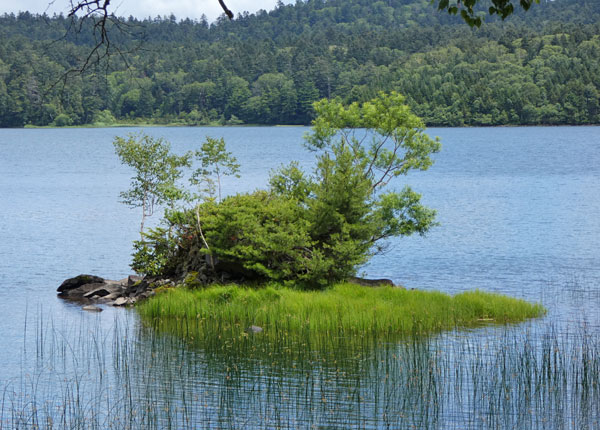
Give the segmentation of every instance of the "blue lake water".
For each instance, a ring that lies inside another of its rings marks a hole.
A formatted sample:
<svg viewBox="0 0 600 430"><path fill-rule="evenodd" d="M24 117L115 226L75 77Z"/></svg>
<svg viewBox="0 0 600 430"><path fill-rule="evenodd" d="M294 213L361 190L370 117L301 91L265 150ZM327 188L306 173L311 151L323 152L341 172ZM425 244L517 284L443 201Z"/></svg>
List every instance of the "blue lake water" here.
<svg viewBox="0 0 600 430"><path fill-rule="evenodd" d="M387 277L407 287L453 293L476 289L498 292L543 303L548 309L547 317L512 329L518 333L549 328L559 333L584 325L588 333L596 337L600 331L600 127L558 127L508 128L428 129L430 135L440 137L443 147L429 171L412 173L391 183L391 188L408 184L423 195L423 202L437 210L439 225L425 237L410 237L393 241L387 253L376 257L360 271L371 277ZM30 355L36 348L36 327L57 327L55 335L71 346L78 343L68 337L79 327L95 326L100 338L108 338L117 320L124 318L133 328L139 323L133 311L108 308L101 315L83 313L79 306L58 299L55 290L65 278L86 272L117 280L128 275L132 240L137 238L140 214L119 203L119 192L127 189L131 172L119 163L111 143L114 137L137 131L135 128L23 130L0 129L0 389L23 383L23 375L31 371ZM170 141L176 153L199 148L205 136L224 137L229 150L236 155L241 165L241 180L227 178L223 185L226 193L247 191L266 186L270 170L295 159L309 170L314 156L302 147L303 135L310 129L301 127L242 127L238 128L148 128L143 131ZM310 402L279 411L273 426L256 418L257 411L275 406L281 399L267 398L226 414L221 409L223 399L206 391L207 412L201 416L217 428L270 427L302 428L311 426L334 427L386 428L386 421L361 421L362 411L354 412L357 421L327 421L303 410ZM178 390L194 383L223 387L223 375L200 356L184 359L189 373ZM425 428L468 428L469 405L445 417L421 425ZM465 332L458 336L476 344L488 333L497 334L499 329L491 328ZM290 384L285 368L270 367L273 382ZM4 407L0 421L0 429L9 428L12 421ZM332 398L339 411L348 406L342 399ZM52 399L51 383L44 392ZM241 387L231 392L245 393ZM326 414L325 409L314 414Z"/></svg>

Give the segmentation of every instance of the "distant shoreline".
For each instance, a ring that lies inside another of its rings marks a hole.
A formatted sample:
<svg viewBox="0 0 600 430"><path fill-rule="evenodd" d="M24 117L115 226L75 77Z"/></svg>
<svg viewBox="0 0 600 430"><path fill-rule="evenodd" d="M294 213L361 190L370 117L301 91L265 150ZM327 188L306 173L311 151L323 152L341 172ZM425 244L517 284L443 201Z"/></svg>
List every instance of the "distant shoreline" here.
<svg viewBox="0 0 600 430"><path fill-rule="evenodd" d="M300 127L310 127L310 125L286 124L206 124L190 125L178 123L157 124L155 123L119 123L115 124L89 124L69 126L42 126L26 125L22 127L7 127L3 129L83 129L88 128L92 129L105 128L158 128L162 127L173 128L234 128L257 127L267 128L280 127L287 127L291 128ZM528 128L551 127L599 127L600 123L594 123L592 124L540 124L536 125L518 124L490 125L474 125L454 126L432 125L426 125L427 129L437 128L460 129L483 128Z"/></svg>

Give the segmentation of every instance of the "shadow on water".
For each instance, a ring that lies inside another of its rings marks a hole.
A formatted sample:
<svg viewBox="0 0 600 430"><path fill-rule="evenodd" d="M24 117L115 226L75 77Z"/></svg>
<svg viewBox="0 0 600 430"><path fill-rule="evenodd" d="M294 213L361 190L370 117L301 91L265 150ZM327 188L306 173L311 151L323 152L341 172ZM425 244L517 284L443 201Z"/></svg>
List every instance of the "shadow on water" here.
<svg viewBox="0 0 600 430"><path fill-rule="evenodd" d="M211 336L181 338L181 332L170 327L144 327L131 312L116 318L111 331L100 330L99 319L83 319L78 327L56 327L39 319L34 329L35 351L27 351L21 376L1 387L0 410L0 429L117 429L270 428L461 429L556 428L591 429L599 427L600 407L600 341L583 325L569 332L555 330L552 325L527 324L448 332L428 337L358 336L308 336L292 340L258 333L232 337L216 330Z"/></svg>

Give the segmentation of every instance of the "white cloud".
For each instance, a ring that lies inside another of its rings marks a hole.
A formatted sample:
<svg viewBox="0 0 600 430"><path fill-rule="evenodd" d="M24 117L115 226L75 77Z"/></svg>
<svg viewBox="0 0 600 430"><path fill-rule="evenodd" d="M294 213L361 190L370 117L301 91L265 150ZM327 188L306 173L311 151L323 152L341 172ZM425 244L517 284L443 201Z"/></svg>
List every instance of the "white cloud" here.
<svg viewBox="0 0 600 430"><path fill-rule="evenodd" d="M222 14L222 10L217 0L112 0L111 5L112 9L117 15L127 17L131 15L137 18L142 18L161 16L168 16L172 13L179 19L187 18L199 19L204 13L210 21L214 21L218 16ZM69 0L27 0L18 2L14 0L0 0L0 13L16 13L27 10L32 13L41 13L45 12L51 15L60 12L66 14L69 9ZM277 0L225 0L225 4L233 11L236 16L244 11L255 12L260 9L271 10L276 6ZM284 3L290 3L292 0L288 0Z"/></svg>

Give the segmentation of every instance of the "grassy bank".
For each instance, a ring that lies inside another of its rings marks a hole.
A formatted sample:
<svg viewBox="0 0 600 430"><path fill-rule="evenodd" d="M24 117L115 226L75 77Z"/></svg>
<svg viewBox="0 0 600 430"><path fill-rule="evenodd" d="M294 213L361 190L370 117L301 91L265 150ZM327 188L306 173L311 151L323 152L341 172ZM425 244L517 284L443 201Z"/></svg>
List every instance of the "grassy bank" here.
<svg viewBox="0 0 600 430"><path fill-rule="evenodd" d="M367 288L352 284L339 284L325 291L299 291L275 286L253 289L230 285L191 290L183 288L169 289L137 307L145 321L190 321L196 329L217 330L237 335L252 325L263 327L265 333L306 334L330 334L338 336L352 334L423 334L461 327L469 327L487 323L507 323L518 322L543 315L546 310L540 305L496 294L474 291L452 296L438 292L412 291L389 287Z"/></svg>

